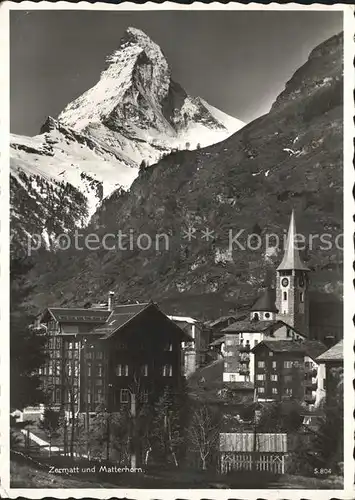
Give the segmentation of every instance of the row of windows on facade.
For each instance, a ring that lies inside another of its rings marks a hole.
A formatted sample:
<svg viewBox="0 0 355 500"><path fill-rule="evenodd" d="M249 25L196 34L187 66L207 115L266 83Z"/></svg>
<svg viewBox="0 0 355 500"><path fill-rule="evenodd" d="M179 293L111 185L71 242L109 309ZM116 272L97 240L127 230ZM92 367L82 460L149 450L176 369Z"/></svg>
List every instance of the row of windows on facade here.
<svg viewBox="0 0 355 500"><path fill-rule="evenodd" d="M226 339L226 346L233 346L242 345L242 346L251 348L251 345L250 340L246 340L245 345L244 343L243 334L239 334L241 336L235 339ZM287 329L286 336L290 338L290 337L295 338L293 337L299 338L299 336L294 333L289 330L291 329ZM254 347L257 345L261 342L261 340L256 339L252 342ZM271 357L273 354L271 351L269 354Z"/></svg>
<svg viewBox="0 0 355 500"><path fill-rule="evenodd" d="M116 344L115 345L116 350L127 350L129 345L125 342L121 342ZM138 349L145 350L149 347L148 346L146 342L141 342L139 343L135 343L134 345L134 349ZM171 341L170 341L166 343L164 347L164 351L172 351L173 349L173 345Z"/></svg>
<svg viewBox="0 0 355 500"><path fill-rule="evenodd" d="M104 392L102 388L96 388L94 392L88 390L87 397L87 403L100 403L104 402ZM62 403L62 396L63 392L61 387L57 387L51 392L52 403ZM70 404L71 399L71 393L65 390L64 395L64 403ZM74 397L77 399L77 396Z"/></svg>
<svg viewBox="0 0 355 500"><path fill-rule="evenodd" d="M293 393L292 388L284 388L284 394L288 396L292 396ZM265 388L263 387L259 387L258 386L257 391L260 394L264 394L265 392ZM278 394L278 388L274 387L272 389L272 394Z"/></svg>
<svg viewBox="0 0 355 500"><path fill-rule="evenodd" d="M103 390L97 389L94 393L88 390L87 397L87 401L89 404L95 402L95 403L99 402L99 403L104 401L104 395ZM130 402L131 395L131 391L128 389L120 389L120 403L125 403L125 404ZM143 389L139 395L138 399L142 402L148 402L149 392L147 389Z"/></svg>
<svg viewBox="0 0 355 500"><path fill-rule="evenodd" d="M60 349L62 346L62 337L50 337L46 346L50 349ZM65 350L80 350L80 341L65 341L64 346ZM103 358L103 351L98 351L94 352L89 351L85 353L86 358L90 358L95 357L101 359ZM129 347L126 342L123 342L116 344L116 350L125 350ZM165 351L173 351L173 345L171 341L168 341L164 348ZM142 349L146 349L147 347L146 343L142 342L139 346ZM91 349L89 348L93 346L88 346L87 349ZM138 346L135 346L136 349Z"/></svg>
<svg viewBox="0 0 355 500"><path fill-rule="evenodd" d="M299 298L300 302L304 302L304 292L300 292L299 294ZM286 301L287 301L288 297L287 293L285 290L283 293L283 300Z"/></svg>
<svg viewBox="0 0 355 500"><path fill-rule="evenodd" d="M45 381L45 385L47 386L51 386L55 385L60 386L67 386L66 382L62 383L62 380L60 376L49 376ZM78 377L76 377L71 380L69 385L75 387L79 385L79 381ZM103 384L103 378L98 378L94 380L95 384L95 386L102 386Z"/></svg>
<svg viewBox="0 0 355 500"><path fill-rule="evenodd" d="M230 374L229 377L229 382L237 382L237 376L234 374ZM246 374L244 376L244 381L250 382L250 375Z"/></svg>
<svg viewBox="0 0 355 500"><path fill-rule="evenodd" d="M97 389L93 394L90 390L87 394L87 401L89 404L95 402L95 403L99 402L99 403L104 401L104 395L102 390ZM121 389L120 392L120 403L124 403L125 404L130 402L131 392L129 389ZM141 402L148 402L149 393L146 389L141 391L138 398Z"/></svg>
<svg viewBox="0 0 355 500"><path fill-rule="evenodd" d="M130 402L131 393L129 389L121 389L120 392L120 402L126 404ZM140 401L145 403L148 402L149 393L148 390L143 390L139 396Z"/></svg>
<svg viewBox="0 0 355 500"><path fill-rule="evenodd" d="M266 381L267 377L266 378L266 374L257 374L256 376L256 380L259 381ZM283 379L285 382L292 382L293 378L293 376L291 375L285 375L284 374ZM270 377L270 381L276 382L279 380L279 376L276 374L271 374Z"/></svg>
<svg viewBox="0 0 355 500"><path fill-rule="evenodd" d="M127 364L118 364L116 368L116 375L119 376L129 376L129 365ZM173 372L171 364L166 364L162 366L161 372L162 376L169 377L171 377ZM146 377L147 375L148 377L149 369L148 364L144 364L141 368L141 375Z"/></svg>
<svg viewBox="0 0 355 500"><path fill-rule="evenodd" d="M79 359L79 350L69 350L65 352L63 356L60 350L58 349L53 349L49 351L46 352L48 353L51 359L55 358L59 359L63 358L63 357L67 359ZM96 357L97 359L101 359L103 358L102 353L98 352Z"/></svg>
<svg viewBox="0 0 355 500"><path fill-rule="evenodd" d="M62 338L60 337L52 337L48 339L47 347L50 349L60 349L62 346ZM64 345L65 350L72 351L79 351L80 349L80 342L78 341L66 341L65 340ZM101 358L103 358L103 351L95 351L95 356ZM93 354L89 349L87 353L86 351L86 357L92 357ZM88 349L92 348L92 346L87 346L87 350ZM85 346L84 344L83 349Z"/></svg>
<svg viewBox="0 0 355 500"><path fill-rule="evenodd" d="M226 346L242 345L244 344L244 340L241 333L240 339L227 339L226 342ZM254 346L256 346L260 341L258 340L254 340ZM248 340L246 340L246 346L250 346L250 341Z"/></svg>
<svg viewBox="0 0 355 500"><path fill-rule="evenodd" d="M297 360L293 361L289 361L285 360L287 361L283 361L283 366L285 369L294 368L299 368L304 366L304 367L308 369L312 367L312 364L309 362L304 362L306 363ZM257 367L260 368L265 368L267 362L263 361L258 361L257 363ZM277 361L273 361L272 364L272 368L276 369L277 367ZM274 353L269 353L270 356Z"/></svg>
<svg viewBox="0 0 355 500"><path fill-rule="evenodd" d="M63 344L62 343L63 339L60 336L56 337L49 337L47 345L49 349L61 348ZM64 341L64 348L68 350L80 350L80 341ZM122 342L115 345L117 350L125 350L129 347L126 342ZM170 340L164 347L164 351L172 351L173 347L172 343ZM136 348L139 347L143 349L147 349L147 345L145 342L141 342L139 346L135 346ZM90 346L86 347L90 349Z"/></svg>
<svg viewBox="0 0 355 500"><path fill-rule="evenodd" d="M59 360L52 360L43 367L38 370L39 375L60 375L62 370L62 362ZM76 375L74 376L79 376L79 360L75 360L72 362L68 362L64 365L65 369L65 373L69 376ZM102 371L102 364L101 369Z"/></svg>
<svg viewBox="0 0 355 500"><path fill-rule="evenodd" d="M44 367L39 369L39 374L52 376L53 375L61 375L61 363L57 361L58 362L53 362L48 365ZM90 378L92 376L103 377L103 365L99 363L95 367L95 375L93 372L93 368L91 364L87 364L87 374ZM74 364L68 362L65 367L66 369L66 373L69 377L73 375L77 377L79 376L79 363L75 362ZM129 376L129 364L118 364L116 368L116 376ZM172 364L166 364L162 366L162 376L168 377L172 376ZM147 377L149 372L148 364L144 364L141 368L141 375Z"/></svg>
<svg viewBox="0 0 355 500"><path fill-rule="evenodd" d="M97 388L94 392L90 391L87 392L87 404L97 403L101 403L105 401L103 389ZM52 391L52 402L58 404L62 403L62 388L58 387ZM120 403L126 404L130 402L130 396L131 394L129 389L120 389ZM143 390L139 396L139 401L147 403L149 398L149 394L148 390ZM64 395L64 403L70 404L70 393L66 392Z"/></svg>
<svg viewBox="0 0 355 500"><path fill-rule="evenodd" d="M94 352L90 352L86 353L86 359L103 359L104 357L103 352L101 351L98 351ZM79 350L69 350L64 353L64 358L69 359L78 359L79 357ZM59 359L63 358L61 351L57 349L54 349L48 352L47 352L53 360L53 358L55 358Z"/></svg>

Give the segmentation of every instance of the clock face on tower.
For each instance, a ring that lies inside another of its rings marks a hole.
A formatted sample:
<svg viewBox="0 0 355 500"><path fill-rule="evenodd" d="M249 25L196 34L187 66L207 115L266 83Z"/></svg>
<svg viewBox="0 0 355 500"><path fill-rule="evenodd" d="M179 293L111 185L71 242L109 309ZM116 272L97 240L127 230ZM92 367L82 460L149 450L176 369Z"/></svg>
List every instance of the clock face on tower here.
<svg viewBox="0 0 355 500"><path fill-rule="evenodd" d="M283 278L281 282L281 283L283 287L287 287L289 283L289 282L288 278Z"/></svg>

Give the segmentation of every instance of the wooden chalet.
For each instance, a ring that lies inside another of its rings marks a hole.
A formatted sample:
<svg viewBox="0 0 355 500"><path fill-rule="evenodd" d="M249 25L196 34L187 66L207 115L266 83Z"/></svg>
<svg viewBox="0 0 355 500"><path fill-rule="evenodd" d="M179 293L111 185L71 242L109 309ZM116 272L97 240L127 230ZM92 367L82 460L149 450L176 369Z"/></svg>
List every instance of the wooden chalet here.
<svg viewBox="0 0 355 500"><path fill-rule="evenodd" d="M111 309L48 308L39 319L45 328L48 339L48 362L40 371L44 385L50 396L52 404L69 409L74 407L77 412L94 412L98 405L104 405L109 412L118 411L121 406L129 404L133 393L141 402L151 402L158 398L167 387L173 391L179 388L182 380L181 365L181 343L191 341L190 337L161 311L154 302L139 304L119 305Z"/></svg>

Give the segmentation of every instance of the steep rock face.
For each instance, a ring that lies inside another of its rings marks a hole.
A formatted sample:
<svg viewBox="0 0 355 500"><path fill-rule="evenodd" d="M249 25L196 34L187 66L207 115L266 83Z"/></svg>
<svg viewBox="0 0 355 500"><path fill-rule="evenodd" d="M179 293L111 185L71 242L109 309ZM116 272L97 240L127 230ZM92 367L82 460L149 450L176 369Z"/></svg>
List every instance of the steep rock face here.
<svg viewBox="0 0 355 500"><path fill-rule="evenodd" d="M83 130L95 137L103 139L108 143L130 151L129 155L139 163L143 159L154 162L160 158L163 152L169 151L173 148L184 148L187 141L192 149L196 148L197 144L206 145L222 140L243 126L242 122L212 108L200 98L195 98L186 94L182 87L171 79L171 71L167 61L159 46L152 41L146 34L135 28L128 28L121 41L119 49L107 58L107 68L103 71L97 84L67 106L59 116L61 122L77 130Z"/></svg>
<svg viewBox="0 0 355 500"><path fill-rule="evenodd" d="M48 303L81 304L88 298L103 299L109 290L114 290L118 301L134 300L169 299L176 311L184 312L198 302L203 315L202 297L208 297L210 316L221 312L220 304L224 301L237 304L252 300L256 290L274 271L281 258L281 249L266 248L266 234L275 233L281 237L288 226L291 210L295 209L298 231L306 236L318 235L308 247L303 256L311 270L312 289L340 295L342 275L342 250L335 245L335 239L342 231L342 59L342 36L338 35L314 50L305 65L296 72L268 114L254 121L223 142L197 151L183 151L172 153L157 164L141 172L128 193L121 193L106 200L96 213L88 230L96 232L100 236L120 230L135 237L133 247L126 243L126 249L68 251L42 256L29 278L37 283L36 295L32 297L33 303L43 306ZM148 233L154 242L149 250L140 250L136 243L137 235ZM156 249L154 236L162 233L169 235L169 250L163 245ZM235 236L239 230L244 230L239 240L245 250L236 245L230 248L229 231ZM319 236L328 233L331 247L321 248ZM197 230L189 243L183 231L191 227ZM254 239L248 244L248 237L252 234L261 236L262 244L259 248ZM201 237L206 227L214 232L208 242Z"/></svg>
<svg viewBox="0 0 355 500"><path fill-rule="evenodd" d="M56 120L50 116L41 128L40 135L31 138L13 135L11 139L11 182L13 255L18 255L26 247L28 238L33 234L42 235L49 249L58 235L71 229L85 225L104 197L108 196L117 188L128 188L136 177L142 161L152 164L176 148L191 149L220 141L245 124L211 106L201 99L188 96L180 85L173 82L169 66L159 46L140 30L130 27L122 38L120 46L107 60L107 68L103 71L97 84L67 106ZM59 193L63 184L74 194L71 203ZM63 211L70 211L70 224L67 216L61 215L59 200L63 201ZM39 189L32 188L34 175L37 180ZM58 200L52 199L53 190L59 195ZM47 226L49 220L55 220L56 224ZM26 185L25 177L31 180Z"/></svg>

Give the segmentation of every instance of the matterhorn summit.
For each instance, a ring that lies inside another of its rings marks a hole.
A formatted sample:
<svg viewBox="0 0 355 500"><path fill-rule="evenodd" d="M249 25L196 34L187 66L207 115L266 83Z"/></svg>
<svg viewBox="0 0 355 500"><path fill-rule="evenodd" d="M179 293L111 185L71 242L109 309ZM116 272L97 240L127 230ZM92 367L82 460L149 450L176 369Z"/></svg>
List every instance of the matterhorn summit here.
<svg viewBox="0 0 355 500"><path fill-rule="evenodd" d="M97 84L67 106L58 118L63 124L79 131L87 133L120 149L129 157L138 162L143 159L149 162L158 160L163 150L169 151L173 148L185 148L187 141L193 150L198 145L204 146L224 139L243 126L242 122L217 110L201 99L189 96L180 85L172 80L170 67L160 47L141 31L135 28L128 28L121 40L120 46L107 60L108 67L103 71Z"/></svg>
<svg viewBox="0 0 355 500"><path fill-rule="evenodd" d="M106 60L106 66L95 85L66 106L57 118L48 117L36 137L11 136L12 227L20 240L35 232L46 235L48 246L58 232L71 230L75 227L86 225L104 197L121 188L128 189L138 174L140 164L144 161L146 166L158 162L161 157L178 149L194 149L220 142L242 127L244 123L211 106L201 98L188 95L181 86L172 80L170 67L160 47L138 28L128 28L121 39L119 46Z"/></svg>

